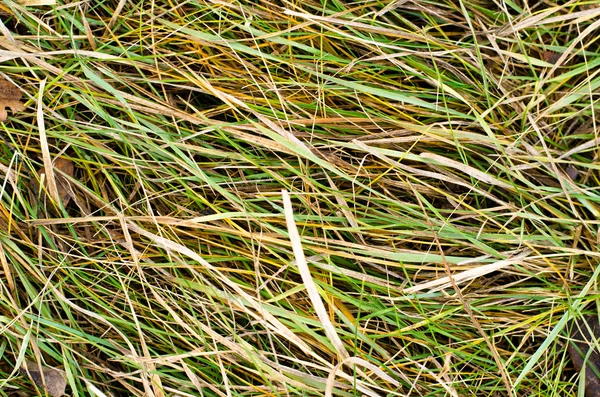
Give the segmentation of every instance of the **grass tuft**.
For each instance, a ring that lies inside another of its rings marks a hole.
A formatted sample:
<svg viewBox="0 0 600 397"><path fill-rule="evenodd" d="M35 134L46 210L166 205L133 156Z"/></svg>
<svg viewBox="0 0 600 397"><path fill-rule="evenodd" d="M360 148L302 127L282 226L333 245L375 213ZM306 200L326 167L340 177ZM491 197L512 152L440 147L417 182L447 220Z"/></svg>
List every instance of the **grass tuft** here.
<svg viewBox="0 0 600 397"><path fill-rule="evenodd" d="M598 232L600 213L598 130L600 9L591 1L550 2L404 1L232 1L139 2L107 1L61 3L55 7L24 7L10 1L1 4L0 75L22 91L26 109L0 123L0 262L1 396L33 395L34 385L20 370L27 360L65 370L68 395L197 396L575 396L579 378L565 349L570 319L597 312ZM57 160L74 167L72 173L53 165Z"/></svg>

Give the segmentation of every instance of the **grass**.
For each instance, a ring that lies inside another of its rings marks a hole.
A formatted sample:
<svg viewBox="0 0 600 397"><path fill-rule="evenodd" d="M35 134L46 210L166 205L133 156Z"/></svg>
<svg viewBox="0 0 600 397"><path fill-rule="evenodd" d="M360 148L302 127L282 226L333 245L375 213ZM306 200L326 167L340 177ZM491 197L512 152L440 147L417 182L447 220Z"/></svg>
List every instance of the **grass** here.
<svg viewBox="0 0 600 397"><path fill-rule="evenodd" d="M423 1L304 1L62 2L55 7L23 7L9 0L1 4L0 74L22 90L26 111L12 113L1 125L0 265L1 396L43 394L18 369L28 360L65 370L71 396L566 396L584 392L565 348L570 319L597 312L599 192L597 117L600 88L599 13L594 1L545 2ZM59 157L74 164L73 176L50 166Z"/></svg>

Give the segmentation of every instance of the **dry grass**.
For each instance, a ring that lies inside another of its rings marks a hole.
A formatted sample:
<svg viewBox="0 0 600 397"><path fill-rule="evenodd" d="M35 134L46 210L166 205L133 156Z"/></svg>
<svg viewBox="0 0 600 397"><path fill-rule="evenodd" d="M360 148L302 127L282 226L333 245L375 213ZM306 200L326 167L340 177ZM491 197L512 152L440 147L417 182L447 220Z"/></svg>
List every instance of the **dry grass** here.
<svg viewBox="0 0 600 397"><path fill-rule="evenodd" d="M27 108L2 123L0 229L0 300L2 395L33 395L31 382L18 371L27 359L66 370L69 395L202 396L575 396L578 378L564 348L570 318L597 311L599 193L597 114L600 87L599 8L591 2L449 2L358 1L289 2L241 1L131 2L126 0L63 3L54 8L23 8L8 0L1 5L0 74L20 88ZM59 157L75 165L73 178L51 164Z"/></svg>

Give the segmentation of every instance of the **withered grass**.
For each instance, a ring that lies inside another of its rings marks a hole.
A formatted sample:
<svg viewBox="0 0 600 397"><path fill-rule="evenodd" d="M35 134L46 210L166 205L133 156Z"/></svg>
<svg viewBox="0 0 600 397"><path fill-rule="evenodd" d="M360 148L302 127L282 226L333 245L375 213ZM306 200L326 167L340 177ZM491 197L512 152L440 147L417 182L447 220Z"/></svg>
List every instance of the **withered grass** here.
<svg viewBox="0 0 600 397"><path fill-rule="evenodd" d="M27 359L64 370L70 396L568 396L582 392L566 349L570 319L597 312L599 195L598 134L600 8L592 2L510 1L220 1L147 2L143 1L60 2L56 7L24 7L8 1L1 4L0 74L23 92L24 111L10 114L1 125L0 265L1 396L36 394L19 369ZM58 158L74 163L73 178L50 165ZM57 191L58 178L70 181L70 191Z"/></svg>

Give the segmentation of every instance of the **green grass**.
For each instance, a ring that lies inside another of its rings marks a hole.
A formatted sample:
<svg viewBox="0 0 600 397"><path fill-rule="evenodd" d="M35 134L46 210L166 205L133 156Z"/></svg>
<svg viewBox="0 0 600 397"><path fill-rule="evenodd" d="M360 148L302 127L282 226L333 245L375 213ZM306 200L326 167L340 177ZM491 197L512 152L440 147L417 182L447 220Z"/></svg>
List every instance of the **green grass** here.
<svg viewBox="0 0 600 397"><path fill-rule="evenodd" d="M597 132L600 87L599 10L593 1L550 2L392 1L255 1L119 2L106 0L24 8L10 1L1 3L0 74L20 88L26 108L1 123L0 280L0 396L43 394L18 370L26 360L66 370L70 396L449 396L551 396L584 395L565 347L570 319L597 312L600 200ZM39 170L60 156L75 163L74 177L46 168L44 180L69 179L69 201L54 201L51 180L35 188Z"/></svg>

